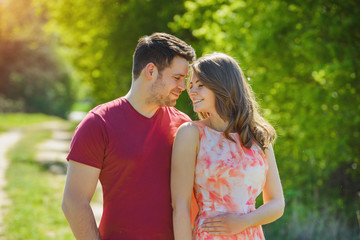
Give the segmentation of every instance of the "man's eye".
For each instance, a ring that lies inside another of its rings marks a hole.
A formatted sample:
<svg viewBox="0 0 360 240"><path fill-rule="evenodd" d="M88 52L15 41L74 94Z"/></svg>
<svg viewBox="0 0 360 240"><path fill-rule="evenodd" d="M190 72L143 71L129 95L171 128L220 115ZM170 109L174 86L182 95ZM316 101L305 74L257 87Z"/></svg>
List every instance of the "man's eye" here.
<svg viewBox="0 0 360 240"><path fill-rule="evenodd" d="M177 80L180 80L180 77L173 77Z"/></svg>
<svg viewBox="0 0 360 240"><path fill-rule="evenodd" d="M199 84L198 87L203 87L203 85L201 84Z"/></svg>

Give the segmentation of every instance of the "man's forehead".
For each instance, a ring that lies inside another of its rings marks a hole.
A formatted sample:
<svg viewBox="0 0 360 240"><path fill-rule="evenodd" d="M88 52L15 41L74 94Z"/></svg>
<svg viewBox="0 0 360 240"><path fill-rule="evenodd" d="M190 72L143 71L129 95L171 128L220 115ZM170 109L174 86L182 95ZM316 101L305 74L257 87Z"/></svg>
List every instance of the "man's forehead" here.
<svg viewBox="0 0 360 240"><path fill-rule="evenodd" d="M184 59L186 61L173 61L171 65L166 69L171 72L172 75L181 75L186 76L188 73L189 67L189 63Z"/></svg>
<svg viewBox="0 0 360 240"><path fill-rule="evenodd" d="M182 65L187 67L189 66L189 62L184 58L179 56L175 56L172 60L169 66L172 67L178 65Z"/></svg>

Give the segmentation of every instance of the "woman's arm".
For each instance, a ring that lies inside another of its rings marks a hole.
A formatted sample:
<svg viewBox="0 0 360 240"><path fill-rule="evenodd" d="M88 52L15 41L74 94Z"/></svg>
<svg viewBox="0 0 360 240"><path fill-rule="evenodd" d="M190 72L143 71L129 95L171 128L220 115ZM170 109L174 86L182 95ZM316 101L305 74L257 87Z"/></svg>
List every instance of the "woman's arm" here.
<svg viewBox="0 0 360 240"><path fill-rule="evenodd" d="M267 174L266 182L263 191L263 202L265 203L253 212L247 214L247 220L251 225L248 227L262 225L273 222L279 218L283 215L285 205L282 187L278 170L272 146L271 144L265 151L266 156L269 167Z"/></svg>
<svg viewBox="0 0 360 240"><path fill-rule="evenodd" d="M190 215L191 198L193 189L196 158L199 141L199 131L196 125L192 123L185 123L178 129L173 146L171 170L171 190L173 213L173 223L175 240L192 240L192 233Z"/></svg>
<svg viewBox="0 0 360 240"><path fill-rule="evenodd" d="M272 146L270 145L265 151L269 167L266 178L266 182L263 191L263 196L264 204L254 211L248 214L243 215L229 214L223 214L207 220L201 227L213 235L232 235L244 231L246 228L266 224L274 221L282 216L285 206L283 192L278 171Z"/></svg>

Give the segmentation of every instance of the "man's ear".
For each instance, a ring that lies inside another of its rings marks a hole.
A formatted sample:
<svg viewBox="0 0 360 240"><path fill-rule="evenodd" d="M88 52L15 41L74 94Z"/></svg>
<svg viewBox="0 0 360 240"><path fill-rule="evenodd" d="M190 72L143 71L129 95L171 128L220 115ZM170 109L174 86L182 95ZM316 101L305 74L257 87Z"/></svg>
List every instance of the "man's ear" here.
<svg viewBox="0 0 360 240"><path fill-rule="evenodd" d="M144 69L145 71L145 76L147 80L157 79L158 74L158 70L154 63L151 62L147 64Z"/></svg>

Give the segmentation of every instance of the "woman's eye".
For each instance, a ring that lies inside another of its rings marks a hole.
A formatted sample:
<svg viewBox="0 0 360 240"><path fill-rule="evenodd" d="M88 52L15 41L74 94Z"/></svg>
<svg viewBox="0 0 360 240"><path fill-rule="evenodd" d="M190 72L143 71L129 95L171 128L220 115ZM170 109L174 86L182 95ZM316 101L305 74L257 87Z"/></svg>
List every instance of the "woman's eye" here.
<svg viewBox="0 0 360 240"><path fill-rule="evenodd" d="M199 84L198 87L203 87L203 85L201 84Z"/></svg>

